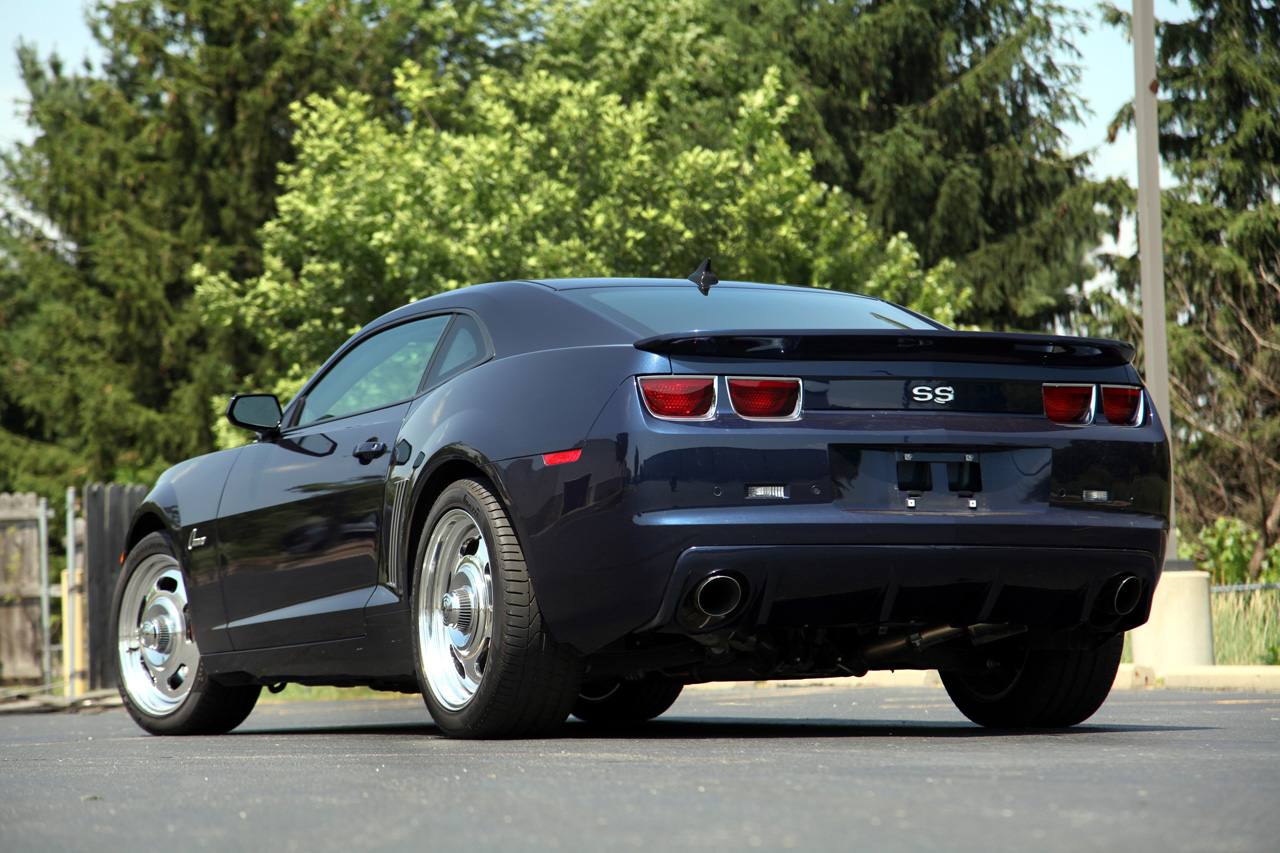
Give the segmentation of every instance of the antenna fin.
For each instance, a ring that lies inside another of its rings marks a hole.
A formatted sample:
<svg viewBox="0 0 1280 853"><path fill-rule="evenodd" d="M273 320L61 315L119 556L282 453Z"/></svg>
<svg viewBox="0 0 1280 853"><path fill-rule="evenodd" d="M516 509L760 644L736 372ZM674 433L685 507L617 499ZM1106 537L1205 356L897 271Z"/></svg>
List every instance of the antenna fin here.
<svg viewBox="0 0 1280 853"><path fill-rule="evenodd" d="M688 276L689 280L696 284L703 295L707 295L711 286L716 284L720 281L710 269L711 259L709 256L702 263L695 272Z"/></svg>

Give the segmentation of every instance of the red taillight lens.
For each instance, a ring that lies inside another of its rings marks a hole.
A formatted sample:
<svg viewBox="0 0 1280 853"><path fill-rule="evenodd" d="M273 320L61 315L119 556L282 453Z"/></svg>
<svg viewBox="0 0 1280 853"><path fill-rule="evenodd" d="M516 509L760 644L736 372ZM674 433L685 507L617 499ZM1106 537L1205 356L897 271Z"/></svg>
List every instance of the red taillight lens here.
<svg viewBox="0 0 1280 853"><path fill-rule="evenodd" d="M668 377L643 377L639 379L641 396L650 412L657 417L675 419L706 419L713 416L715 397L715 381L713 377L672 376Z"/></svg>
<svg viewBox="0 0 1280 853"><path fill-rule="evenodd" d="M730 398L734 409L741 417L779 419L793 418L798 414L801 384L799 379L764 379L728 378L728 385Z"/></svg>
<svg viewBox="0 0 1280 853"><path fill-rule="evenodd" d="M1093 385L1055 385L1045 384L1042 390L1045 413L1052 422L1064 424L1086 424L1090 422L1093 412L1095 390Z"/></svg>
<svg viewBox="0 0 1280 853"><path fill-rule="evenodd" d="M1129 386L1102 386L1102 400L1103 410L1108 422L1119 425L1132 426L1137 424L1141 414L1141 389Z"/></svg>

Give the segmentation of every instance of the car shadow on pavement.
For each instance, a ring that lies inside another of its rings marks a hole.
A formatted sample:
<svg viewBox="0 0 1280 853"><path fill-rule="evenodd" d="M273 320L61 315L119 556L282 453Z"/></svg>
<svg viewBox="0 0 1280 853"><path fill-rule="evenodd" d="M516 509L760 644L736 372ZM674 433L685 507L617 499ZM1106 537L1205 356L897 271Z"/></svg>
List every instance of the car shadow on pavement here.
<svg viewBox="0 0 1280 853"><path fill-rule="evenodd" d="M896 737L947 739L1034 737L1087 737L1107 734L1204 731L1213 727L1182 726L1085 724L1069 728L1047 729L1003 729L983 728L971 723L882 720L833 721L828 719L760 718L750 720L725 718L678 719L674 718L629 725L602 726L571 721L546 740L637 740L794 739L821 739L842 738L854 740ZM281 736L305 737L343 735L444 737L434 724L379 723L362 725L240 729L222 737Z"/></svg>
<svg viewBox="0 0 1280 853"><path fill-rule="evenodd" d="M807 739L818 738L838 738L861 739L908 736L926 738L975 738L1049 736L1082 736L1114 733L1190 731L1204 728L1151 725L1081 725L1069 728L1045 729L1002 729L984 728L968 722L943 722L866 719L835 721L828 719L762 718L746 720L729 718L688 720L674 718L630 726L601 727L585 724L567 724L559 733L562 738L710 739L715 738Z"/></svg>

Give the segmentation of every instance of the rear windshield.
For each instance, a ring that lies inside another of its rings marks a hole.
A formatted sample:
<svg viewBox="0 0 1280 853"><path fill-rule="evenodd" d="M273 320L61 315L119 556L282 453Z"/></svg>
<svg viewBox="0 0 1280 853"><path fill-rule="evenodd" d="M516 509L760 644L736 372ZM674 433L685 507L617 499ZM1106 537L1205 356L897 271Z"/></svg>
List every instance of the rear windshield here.
<svg viewBox="0 0 1280 853"><path fill-rule="evenodd" d="M839 292L810 288L755 288L715 286L705 296L692 284L687 288L664 286L597 287L564 290L560 293L598 312L643 336L687 331L742 330L851 330L894 329L927 330L938 328L919 317L883 301Z"/></svg>

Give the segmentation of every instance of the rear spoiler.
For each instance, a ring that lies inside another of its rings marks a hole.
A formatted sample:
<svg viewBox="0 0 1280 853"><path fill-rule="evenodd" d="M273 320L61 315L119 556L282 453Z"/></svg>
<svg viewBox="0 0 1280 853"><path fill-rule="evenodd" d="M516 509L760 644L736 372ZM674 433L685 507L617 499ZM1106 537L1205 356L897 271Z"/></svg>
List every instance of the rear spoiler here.
<svg viewBox="0 0 1280 853"><path fill-rule="evenodd" d="M1131 362L1136 352L1132 344L1115 340L1039 334L970 332L949 330L868 330L855 332L822 330L726 330L722 331L669 333L637 340L633 346L644 351L673 356L784 360L846 360L951 361L1059 366L1120 366Z"/></svg>

